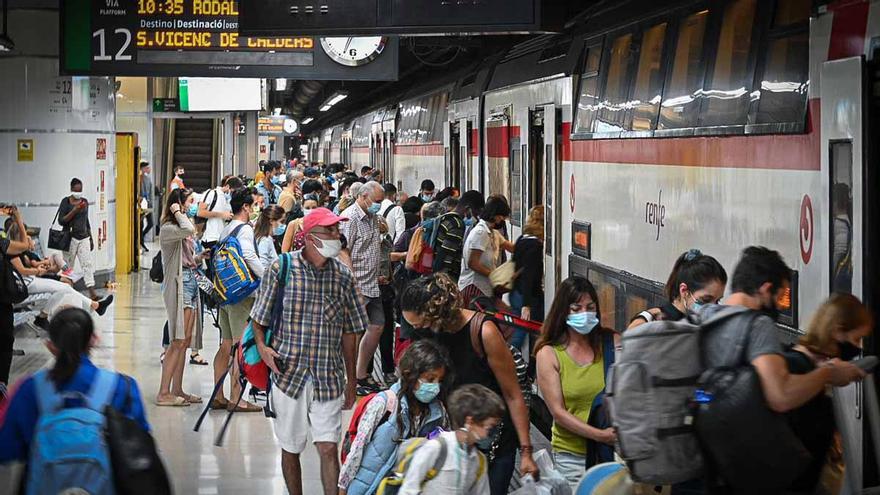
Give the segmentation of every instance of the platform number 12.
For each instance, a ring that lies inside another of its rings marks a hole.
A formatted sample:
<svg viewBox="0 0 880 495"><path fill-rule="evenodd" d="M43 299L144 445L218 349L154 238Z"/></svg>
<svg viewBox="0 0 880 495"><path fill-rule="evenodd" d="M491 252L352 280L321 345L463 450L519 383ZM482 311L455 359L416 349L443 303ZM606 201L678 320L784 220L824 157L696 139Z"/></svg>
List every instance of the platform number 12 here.
<svg viewBox="0 0 880 495"><path fill-rule="evenodd" d="M125 39L115 56L107 55L106 31L103 27L93 33L93 38L98 38L98 54L94 55L93 61L109 61L113 60L124 61L132 60L132 56L124 54L130 45L132 40L131 30L124 28L118 28L114 30L114 34L122 34Z"/></svg>

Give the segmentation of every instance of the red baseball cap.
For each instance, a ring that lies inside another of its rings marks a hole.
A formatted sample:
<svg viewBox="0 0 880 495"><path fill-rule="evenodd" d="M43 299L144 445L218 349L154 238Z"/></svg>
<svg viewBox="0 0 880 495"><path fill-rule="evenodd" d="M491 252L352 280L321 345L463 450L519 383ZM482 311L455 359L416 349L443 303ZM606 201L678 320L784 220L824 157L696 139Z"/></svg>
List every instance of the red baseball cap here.
<svg viewBox="0 0 880 495"><path fill-rule="evenodd" d="M315 227L326 227L338 224L340 222L349 220L348 218L337 216L333 212L326 208L316 208L311 211L311 213L304 217L302 231L307 234Z"/></svg>

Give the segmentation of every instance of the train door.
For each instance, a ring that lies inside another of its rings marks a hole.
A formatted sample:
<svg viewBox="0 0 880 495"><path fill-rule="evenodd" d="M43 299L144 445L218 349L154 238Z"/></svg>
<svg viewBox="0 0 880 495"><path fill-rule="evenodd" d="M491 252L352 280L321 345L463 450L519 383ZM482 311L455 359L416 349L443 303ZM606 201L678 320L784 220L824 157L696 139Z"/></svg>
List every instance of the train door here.
<svg viewBox="0 0 880 495"><path fill-rule="evenodd" d="M389 181L393 176L393 131L387 130L383 130L383 149L382 170L384 177L389 178Z"/></svg>
<svg viewBox="0 0 880 495"><path fill-rule="evenodd" d="M445 186L460 187L461 167L459 148L460 139L459 122L447 122L444 131Z"/></svg>
<svg viewBox="0 0 880 495"><path fill-rule="evenodd" d="M532 122L532 111L527 107L516 109L514 123L518 125L518 134L515 130L511 133L510 144L509 181L509 191L506 195L509 201L511 210L510 223L512 227L508 237L515 240L520 235L526 220L529 201L527 197L528 191L528 173L530 157L530 145Z"/></svg>
<svg viewBox="0 0 880 495"><path fill-rule="evenodd" d="M485 136L487 158L486 165L486 172L483 178L485 185L484 189L487 197L494 194L502 194L510 198L510 172L509 168L511 147L509 108L506 107L495 111L486 119Z"/></svg>
<svg viewBox="0 0 880 495"><path fill-rule="evenodd" d="M561 127L561 112L552 104L543 106L544 156L544 169L545 191L543 201L545 208L544 218L545 226L545 237L544 241L545 255L545 270L544 279L545 295L545 310L550 308L555 290L548 290L559 286L562 278L561 221L561 162L558 158L558 145L561 141L558 137Z"/></svg>
<svg viewBox="0 0 880 495"><path fill-rule="evenodd" d="M459 120L458 124L459 134L459 145L458 149L459 159L459 182L455 185L462 191L476 189L473 180L473 159L474 151L472 147L471 137L473 130L473 126L472 122L465 118Z"/></svg>
<svg viewBox="0 0 880 495"><path fill-rule="evenodd" d="M864 276L864 254L866 227L866 196L876 192L866 189L865 174L865 80L864 61L861 56L823 63L821 75L821 133L822 151L828 157L828 165L823 182L828 192L826 217L828 224L822 227L828 234L828 292L846 292L863 298L866 280ZM873 443L876 447L880 430L871 432L880 426L880 413L877 409L877 396L873 381L870 377L864 381L842 388L834 388L835 417L843 439L846 468L844 493L863 493L865 489L878 485L876 456L867 455ZM875 354L874 349L866 348L866 354Z"/></svg>

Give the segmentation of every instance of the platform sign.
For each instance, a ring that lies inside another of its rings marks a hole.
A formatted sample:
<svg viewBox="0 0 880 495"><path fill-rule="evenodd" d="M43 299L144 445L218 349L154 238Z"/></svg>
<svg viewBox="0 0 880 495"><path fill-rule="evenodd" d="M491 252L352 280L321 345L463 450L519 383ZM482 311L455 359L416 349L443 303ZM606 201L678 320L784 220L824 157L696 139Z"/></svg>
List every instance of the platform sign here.
<svg viewBox="0 0 880 495"><path fill-rule="evenodd" d="M319 3L312 0L241 0L240 33L248 35L279 35L292 33L312 35L429 34L540 33L559 32L564 26L565 3L558 0L473 0L466 1L416 0L323 0Z"/></svg>
<svg viewBox="0 0 880 495"><path fill-rule="evenodd" d="M67 75L245 77L348 80L396 80L398 72L397 38L390 39L381 55L368 64L352 67L335 62L322 48L320 39L309 36L291 35L264 37L239 36L239 0L66 0L61 3L61 73Z"/></svg>

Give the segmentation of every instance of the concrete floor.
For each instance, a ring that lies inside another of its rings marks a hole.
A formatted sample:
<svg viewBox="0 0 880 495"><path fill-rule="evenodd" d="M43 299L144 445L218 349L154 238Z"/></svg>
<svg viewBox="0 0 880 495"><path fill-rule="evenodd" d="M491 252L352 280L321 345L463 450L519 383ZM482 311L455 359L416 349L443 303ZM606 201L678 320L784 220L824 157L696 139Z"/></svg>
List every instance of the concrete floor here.
<svg viewBox="0 0 880 495"><path fill-rule="evenodd" d="M261 413L237 413L233 417L222 447L213 446L215 435L226 416L225 412L211 411L198 433L192 429L202 409L202 404L181 408L158 407L153 404L160 377L160 362L162 331L165 320L165 313L159 285L150 281L147 270L136 274L119 277L114 303L103 317L97 318L102 342L92 351L92 358L97 365L128 374L138 381L145 403L148 420L178 494L286 494L280 466L280 449L277 445L270 421ZM16 348L26 350L26 356L14 358L11 383L23 374L30 373L50 363L52 358L39 339L25 338L16 340ZM213 386L212 367L188 364L185 373L185 391L209 399ZM303 454L304 487L321 487L318 457L313 448ZM219 333L206 313L203 356L210 362L218 346ZM15 493L9 487L18 470L6 468L0 472L0 493ZM347 413L343 419L346 426L350 417ZM147 262L151 259L152 251L144 257Z"/></svg>

